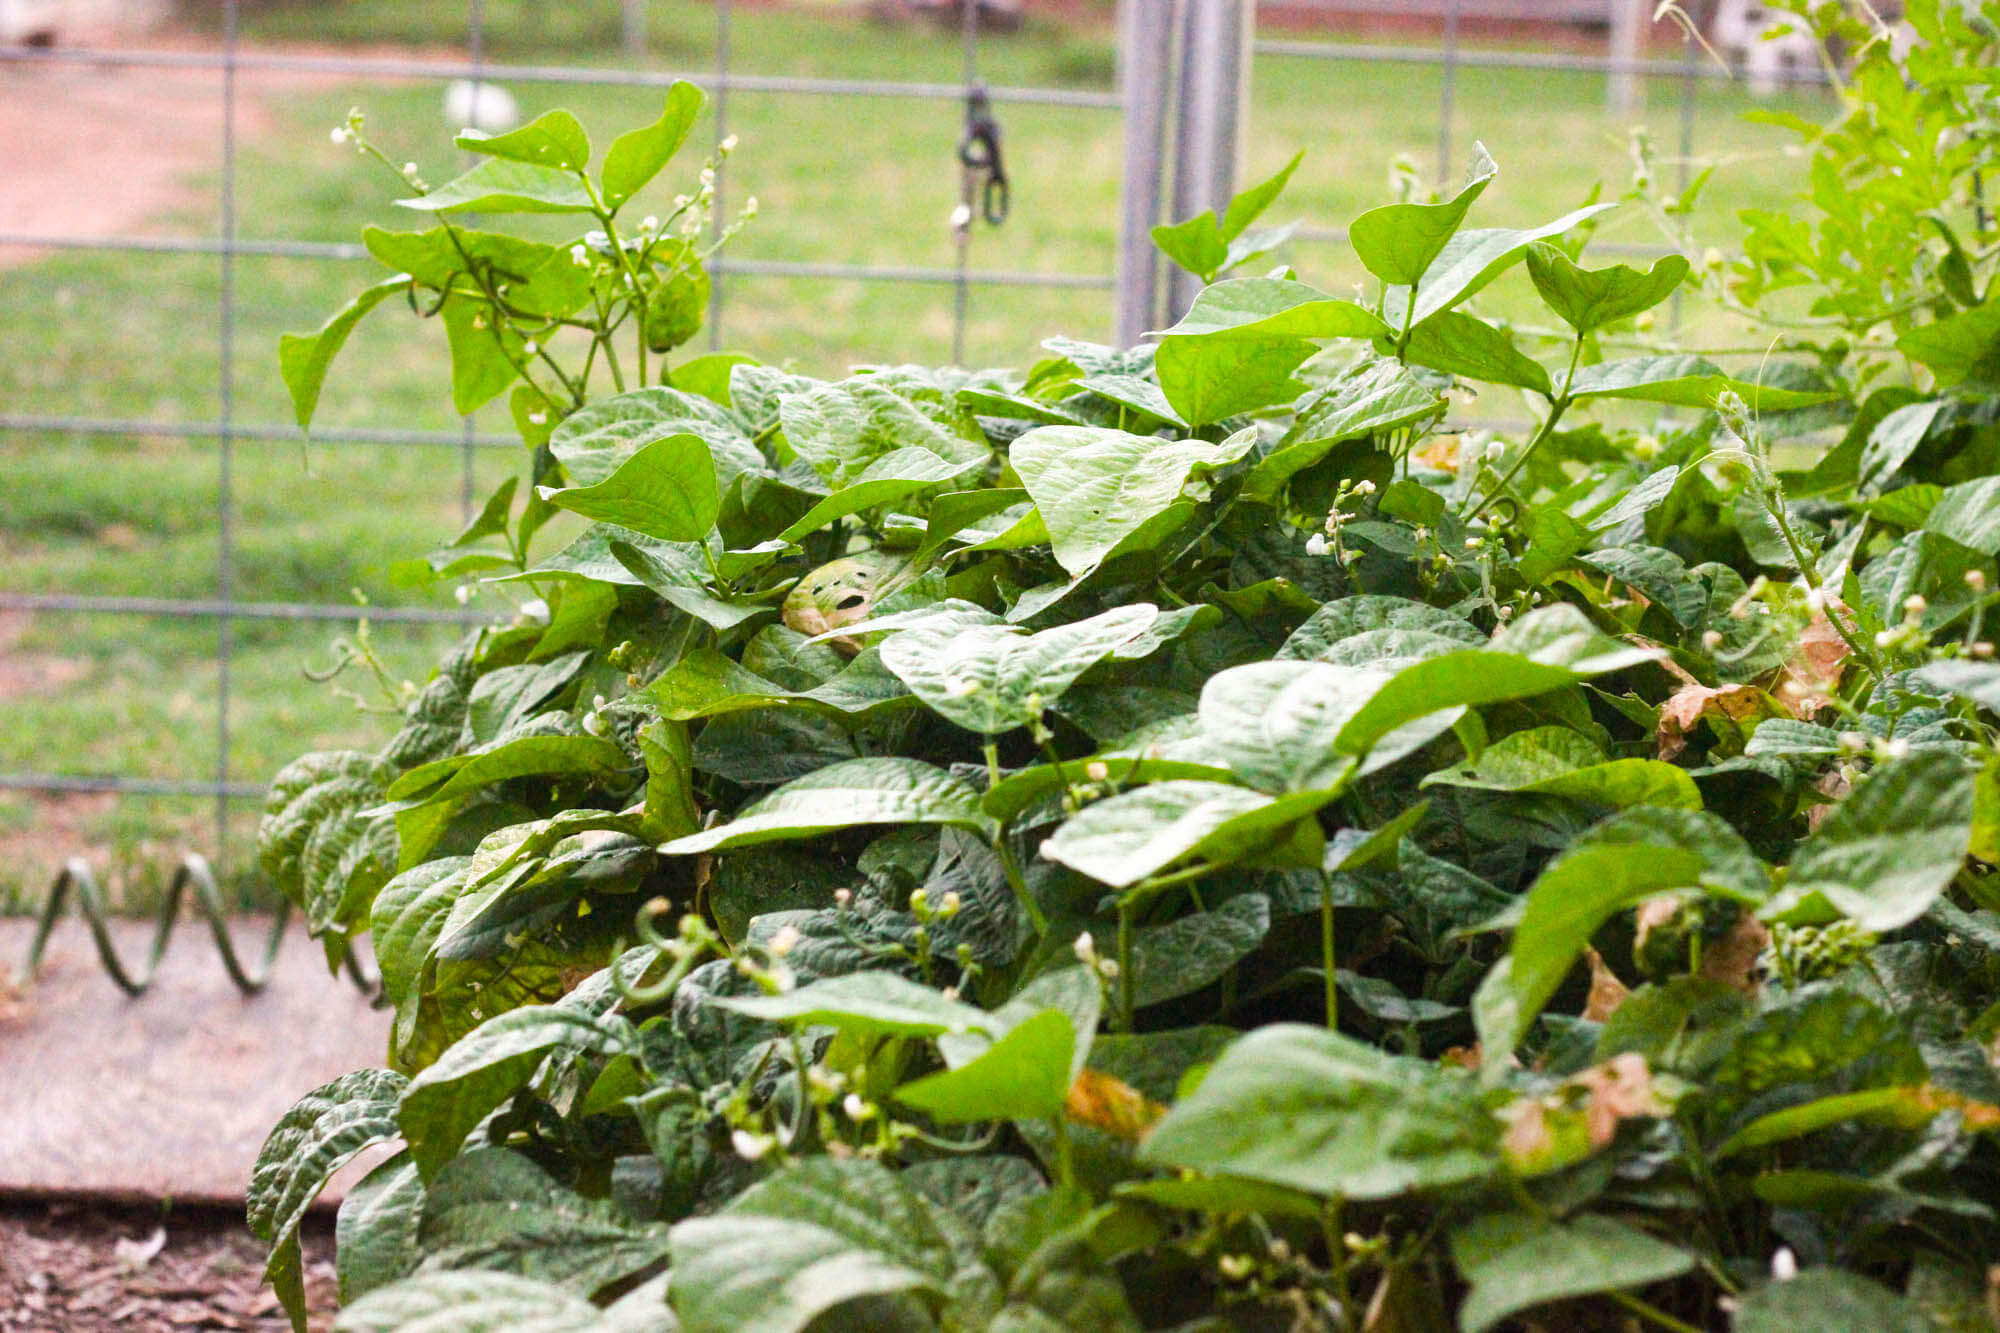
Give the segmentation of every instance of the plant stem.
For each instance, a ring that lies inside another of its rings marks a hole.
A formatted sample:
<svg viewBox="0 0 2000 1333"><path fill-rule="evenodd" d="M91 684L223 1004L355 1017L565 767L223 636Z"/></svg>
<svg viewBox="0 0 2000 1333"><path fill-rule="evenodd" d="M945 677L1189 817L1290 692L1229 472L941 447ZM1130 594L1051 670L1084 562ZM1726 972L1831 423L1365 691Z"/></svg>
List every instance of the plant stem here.
<svg viewBox="0 0 2000 1333"><path fill-rule="evenodd" d="M1336 977L1336 943L1333 895L1333 875L1322 869L1321 941L1324 978L1325 1024L1330 1032L1338 1029L1338 989Z"/></svg>
<svg viewBox="0 0 2000 1333"><path fill-rule="evenodd" d="M1534 436L1469 517L1477 518L1499 497L1540 446L1551 434L1571 403L1570 389L1573 384L1583 347L1583 337L1578 335L1561 392L1551 400L1551 409Z"/></svg>
<svg viewBox="0 0 2000 1333"><path fill-rule="evenodd" d="M1703 1333L1700 1329L1668 1314L1640 1298L1618 1290L1607 1292L1611 1299L1633 1313L1674 1333Z"/></svg>
<svg viewBox="0 0 2000 1333"><path fill-rule="evenodd" d="M1122 1032L1129 1034L1135 1030L1135 997L1133 968L1131 964L1132 944L1132 900L1126 896L1118 902L1118 924L1116 950L1118 977L1119 1027Z"/></svg>

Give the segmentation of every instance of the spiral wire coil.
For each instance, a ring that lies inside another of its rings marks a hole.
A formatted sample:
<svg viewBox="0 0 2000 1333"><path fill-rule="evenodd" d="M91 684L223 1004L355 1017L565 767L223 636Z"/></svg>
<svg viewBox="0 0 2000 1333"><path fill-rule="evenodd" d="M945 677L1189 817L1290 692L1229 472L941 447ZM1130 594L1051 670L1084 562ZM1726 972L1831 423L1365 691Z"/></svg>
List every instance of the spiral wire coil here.
<svg viewBox="0 0 2000 1333"><path fill-rule="evenodd" d="M231 982L245 995L259 994L271 981L293 910L289 900L281 900L265 939L260 960L254 970L246 966L231 930L223 898L207 858L190 852L179 862L159 909L143 969L135 972L120 955L112 939L105 896L89 863L79 856L67 859L44 900L26 962L25 979L32 981L40 967L50 937L72 897L91 932L98 958L109 978L126 996L137 999L150 991L180 918L183 898L191 891ZM341 965L355 985L365 991L376 991L380 979L365 967L350 945Z"/></svg>

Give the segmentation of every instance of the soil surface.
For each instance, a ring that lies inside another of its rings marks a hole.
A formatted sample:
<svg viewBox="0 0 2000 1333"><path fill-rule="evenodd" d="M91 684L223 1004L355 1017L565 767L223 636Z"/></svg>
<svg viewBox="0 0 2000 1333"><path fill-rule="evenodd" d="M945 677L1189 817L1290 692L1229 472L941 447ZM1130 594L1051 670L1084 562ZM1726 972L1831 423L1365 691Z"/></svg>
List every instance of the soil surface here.
<svg viewBox="0 0 2000 1333"><path fill-rule="evenodd" d="M239 1330L245 1333L290 1333L276 1298L262 1282L264 1248L249 1234L239 1213L217 1209L126 1209L14 1199L0 1201L0 1333L180 1333L184 1330ZM330 1330L336 1306L331 1221L309 1216L303 1232L308 1301L314 1333Z"/></svg>

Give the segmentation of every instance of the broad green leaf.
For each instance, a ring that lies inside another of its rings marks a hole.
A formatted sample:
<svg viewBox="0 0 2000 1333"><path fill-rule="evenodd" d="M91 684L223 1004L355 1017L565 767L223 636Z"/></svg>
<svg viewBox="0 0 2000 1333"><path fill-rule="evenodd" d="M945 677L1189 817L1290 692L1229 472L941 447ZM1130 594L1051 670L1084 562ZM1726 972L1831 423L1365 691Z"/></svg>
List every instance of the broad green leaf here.
<svg viewBox="0 0 2000 1333"><path fill-rule="evenodd" d="M1060 1115L1071 1084L1071 1068L1078 1037L1067 1014L1052 1008L1016 1024L981 1054L960 1066L905 1085L896 1090L895 1099L945 1125L991 1120L1047 1119Z"/></svg>
<svg viewBox="0 0 2000 1333"><path fill-rule="evenodd" d="M475 131L462 132L454 141L458 147L477 154L554 168L567 172L580 172L588 163L592 148L584 128L574 115L565 110L557 109L545 113L523 126L497 136Z"/></svg>
<svg viewBox="0 0 2000 1333"><path fill-rule="evenodd" d="M1525 260L1531 278L1544 303L1582 336L1655 307L1681 286L1691 269L1686 257L1676 254L1662 257L1645 273L1622 264L1595 270L1584 269L1557 248L1541 241L1528 247Z"/></svg>
<svg viewBox="0 0 2000 1333"><path fill-rule="evenodd" d="M1585 1214L1569 1222L1555 1222L1521 1213L1491 1213L1454 1227L1450 1236L1452 1257L1472 1288L1459 1312L1459 1327L1466 1333L1484 1333L1510 1316L1555 1301L1595 1292L1638 1288L1681 1275L1696 1267L1696 1256L1632 1226L1604 1216Z"/></svg>
<svg viewBox="0 0 2000 1333"><path fill-rule="evenodd" d="M1229 1176L1182 1175L1167 1178L1125 1182L1117 1186L1115 1193L1119 1198L1138 1198L1168 1208L1219 1214L1258 1215L1268 1218L1294 1218L1310 1222L1323 1216L1323 1204L1310 1194L1253 1180Z"/></svg>
<svg viewBox="0 0 2000 1333"><path fill-rule="evenodd" d="M404 1150L375 1166L347 1192L340 1205L336 1225L336 1260L340 1300L348 1306L372 1291L408 1276L422 1258L417 1246L417 1229L425 1198L422 1178Z"/></svg>
<svg viewBox="0 0 2000 1333"><path fill-rule="evenodd" d="M1401 354L1410 363L1444 371L1459 377L1529 389L1549 398L1553 394L1548 370L1519 350L1508 333L1471 315L1457 311L1443 311L1414 326Z"/></svg>
<svg viewBox="0 0 2000 1333"><path fill-rule="evenodd" d="M491 157L451 181L423 195L395 201L398 206L425 212L469 211L494 214L517 213L590 213L595 207L585 186L574 173L549 166Z"/></svg>
<svg viewBox="0 0 2000 1333"><path fill-rule="evenodd" d="M1149 233L1156 247L1178 266L1208 282L1212 282L1227 263L1228 247L1221 235L1214 213L1204 212L1177 223L1155 225Z"/></svg>
<svg viewBox="0 0 2000 1333"><path fill-rule="evenodd" d="M945 996L942 992L889 972L871 971L830 978L779 994L715 999L712 1003L722 1008L763 1020L813 1026L831 1026L859 1034L926 1037L973 1032L991 1034L997 1030L994 1016L979 1008Z"/></svg>
<svg viewBox="0 0 2000 1333"><path fill-rule="evenodd" d="M1337 742L1343 753L1364 754L1392 732L1435 711L1529 697L1572 683L1655 659L1656 653L1603 636L1575 607L1560 603L1528 613L1496 635L1487 647L1421 661L1396 673L1344 726Z"/></svg>
<svg viewBox="0 0 2000 1333"><path fill-rule="evenodd" d="M1185 430L1187 425L1167 400L1159 385L1153 380L1136 375L1104 375L1088 376L1075 382L1076 390L1092 393L1148 418ZM1067 424L1088 424L1078 421Z"/></svg>
<svg viewBox="0 0 2000 1333"><path fill-rule="evenodd" d="M1831 1126L1852 1122L1883 1123L1907 1129L1927 1124L1941 1108L1919 1087L1890 1086L1820 1098L1757 1117L1714 1149L1713 1156L1717 1161L1743 1151L1795 1139Z"/></svg>
<svg viewBox="0 0 2000 1333"><path fill-rule="evenodd" d="M1349 238L1358 258L1370 273L1390 285L1414 286L1419 283L1463 221L1465 215L1494 178L1497 168L1482 146L1476 149L1466 182L1452 199L1436 204L1394 203L1374 208L1354 218L1349 225Z"/></svg>
<svg viewBox="0 0 2000 1333"><path fill-rule="evenodd" d="M1477 760L1429 774L1420 785L1447 785L1491 790L1541 793L1620 807L1644 805L1698 810L1702 807L1701 794L1685 770L1663 762L1640 758L1608 760L1591 740L1566 727L1548 726L1510 734L1483 751Z"/></svg>
<svg viewBox="0 0 2000 1333"><path fill-rule="evenodd" d="M1279 660L1326 660L1328 652L1342 641L1364 633L1383 630L1403 630L1428 633L1455 640L1462 645L1478 647L1487 643L1487 636L1457 613L1405 598L1376 594L1364 594L1325 603L1291 634L1274 656Z"/></svg>
<svg viewBox="0 0 2000 1333"><path fill-rule="evenodd" d="M1933 426L1949 406L1949 400L1939 398L1906 404L1884 415L1871 429L1862 448L1858 464L1857 490L1864 494L1873 494L1902 467L1928 437Z"/></svg>
<svg viewBox="0 0 2000 1333"><path fill-rule="evenodd" d="M1197 439L1169 440L1101 428L1040 427L1014 441L1009 457L1046 525L1057 562L1076 579L1090 573L1121 543L1170 510L1193 477L1237 460L1254 445L1254 435L1244 431L1216 445Z"/></svg>
<svg viewBox="0 0 2000 1333"><path fill-rule="evenodd" d="M278 342L279 369L294 406L296 420L301 428L309 429L328 368L353 329L366 314L389 297L409 288L408 276L399 275L368 286L310 335L282 334Z"/></svg>
<svg viewBox="0 0 2000 1333"><path fill-rule="evenodd" d="M1335 383L1302 410L1288 432L1252 467L1242 486L1242 499L1257 501L1274 498L1298 472L1319 462L1341 441L1402 429L1439 415L1444 409L1444 399L1431 387L1394 360L1381 359L1361 367Z"/></svg>
<svg viewBox="0 0 2000 1333"><path fill-rule="evenodd" d="M492 307L483 300L453 292L444 299L442 313L451 355L453 407L459 414L469 414L513 386L526 359L524 337L509 321L494 321Z"/></svg>
<svg viewBox="0 0 2000 1333"><path fill-rule="evenodd" d="M425 1196L417 1243L434 1267L502 1271L594 1294L656 1264L667 1255L667 1227L659 1222L641 1223L628 1219L610 1199L588 1199L564 1187L527 1156L507 1148L488 1147L472 1150L448 1162L432 1181Z"/></svg>
<svg viewBox="0 0 2000 1333"><path fill-rule="evenodd" d="M882 665L879 648L866 649L828 682L805 691L789 691L742 666L737 660L711 648L689 654L644 690L643 696L657 704L667 719L681 721L770 708L799 709L855 724L917 703L901 681Z"/></svg>
<svg viewBox="0 0 2000 1333"><path fill-rule="evenodd" d="M921 446L894 450L878 457L778 535L780 541L793 542L848 515L902 501L931 488L962 478L975 463L949 461Z"/></svg>
<svg viewBox="0 0 2000 1333"><path fill-rule="evenodd" d="M2000 553L2000 476L1983 478L1947 488L1922 521L1925 528L1990 558Z"/></svg>
<svg viewBox="0 0 2000 1333"><path fill-rule="evenodd" d="M1270 903L1262 894L1246 894L1229 900L1212 911L1196 912L1166 924L1142 929L1134 937L1131 955L1133 1003L1139 1009L1198 991L1214 982L1263 943L1270 929Z"/></svg>
<svg viewBox="0 0 2000 1333"><path fill-rule="evenodd" d="M1233 241L1264 213L1281 193L1302 161L1304 154L1302 149L1273 175L1233 196L1220 219L1219 234L1224 241Z"/></svg>
<svg viewBox="0 0 2000 1333"><path fill-rule="evenodd" d="M1966 382L1986 388L2000 376L2000 299L1994 299L1989 286L1988 300L1974 308L1908 329L1898 339L1896 347L1906 355L1931 367L1941 384L1951 385Z"/></svg>
<svg viewBox="0 0 2000 1333"><path fill-rule="evenodd" d="M1174 337L1161 343L1156 363L1163 390L1178 414L1192 425L1200 426L1291 401L1304 387L1291 375L1314 351L1313 345L1297 338L1258 342Z"/></svg>
<svg viewBox="0 0 2000 1333"><path fill-rule="evenodd" d="M1201 694L1198 715L1204 736L1215 755L1246 785L1268 792L1343 790L1357 766L1353 755L1335 749L1343 728L1389 679L1373 671L1318 662L1269 661L1229 668L1210 677Z"/></svg>
<svg viewBox="0 0 2000 1333"><path fill-rule="evenodd" d="M1041 855L1118 888L1126 888L1186 861L1200 860L1219 865L1258 855L1282 857L1293 850L1286 833L1298 824L1308 843L1324 841L1306 817L1338 797L1338 790L1314 790L1277 798L1231 785L1195 780L1169 780L1134 789L1095 803L1070 818L1041 847ZM1299 857L1317 865L1319 851L1301 845Z"/></svg>
<svg viewBox="0 0 2000 1333"><path fill-rule="evenodd" d="M606 207L616 210L654 178L674 156L685 141L706 100L697 86L678 80L668 89L661 117L652 124L619 136L608 149L601 171L601 187Z"/></svg>
<svg viewBox="0 0 2000 1333"><path fill-rule="evenodd" d="M1248 1178L1320 1195L1363 1200L1389 1198L1410 1190L1448 1187L1485 1177L1498 1166L1498 1124L1482 1105L1473 1080L1417 1059L1393 1056L1337 1033L1296 1024L1273 1024L1256 1029L1229 1048L1190 1096L1179 1102L1139 1148L1142 1162Z"/></svg>
<svg viewBox="0 0 2000 1333"><path fill-rule="evenodd" d="M932 824L955 825L984 831L989 822L979 809L979 793L963 780L929 764L906 758L864 758L833 764L793 782L748 805L731 822L666 843L660 850L667 855L687 855L775 841L809 838L837 829L868 824Z"/></svg>
<svg viewBox="0 0 2000 1333"><path fill-rule="evenodd" d="M247 1220L252 1232L271 1246L265 1274L276 1290L297 1333L305 1333L306 1319L302 1255L298 1238L298 1223L334 1173L365 1149L397 1136L397 1101L408 1080L389 1070L361 1070L338 1077L307 1094L292 1106L265 1139L254 1165L247 1193Z"/></svg>
<svg viewBox="0 0 2000 1333"><path fill-rule="evenodd" d="M883 375L864 375L779 396L779 413L786 442L825 480L837 487L853 483L876 459L903 449L922 448L952 463L967 466L986 463L991 449L973 415L953 398L928 399L914 389L909 393Z"/></svg>
<svg viewBox="0 0 2000 1333"><path fill-rule="evenodd" d="M638 1048L637 1034L623 1018L599 1016L559 1005L534 1005L503 1012L479 1025L409 1083L403 1093L397 1119L417 1167L428 1181L458 1152L467 1135L491 1111L527 1083L548 1052L559 1047L601 1055L633 1054Z"/></svg>
<svg viewBox="0 0 2000 1333"><path fill-rule="evenodd" d="M1786 1280L1767 1281L1742 1296L1731 1326L1733 1333L1889 1333L1935 1333L1940 1326L1930 1320L1919 1307L1879 1283L1860 1274L1816 1267Z"/></svg>
<svg viewBox="0 0 2000 1333"><path fill-rule="evenodd" d="M1962 659L1935 662L1919 668L1913 673L1919 681L1938 690L1967 699L1990 711L2000 713L2000 663Z"/></svg>
<svg viewBox="0 0 2000 1333"><path fill-rule="evenodd" d="M1596 931L1617 912L1668 890L1701 888L1754 902L1769 882L1736 833L1718 817L1700 812L1640 807L1602 821L1548 864L1526 895L1515 920L1512 953L1492 970L1481 987L1474 1010L1483 1042L1490 1051L1514 1050Z"/></svg>
<svg viewBox="0 0 2000 1333"><path fill-rule="evenodd" d="M1384 300L1385 318L1392 324L1414 326L1471 298L1518 260L1528 244L1560 234L1617 205L1604 203L1586 206L1538 227L1518 230L1500 229L1479 229L1456 232L1428 268L1422 281L1416 287L1413 308L1408 287L1394 288Z"/></svg>
<svg viewBox="0 0 2000 1333"><path fill-rule="evenodd" d="M707 442L692 433L676 433L650 441L631 455L610 476L591 486L536 488L546 502L599 521L611 523L657 539L674 542L700 542L713 528L720 505L715 464Z"/></svg>
<svg viewBox="0 0 2000 1333"><path fill-rule="evenodd" d="M452 816L478 792L497 782L520 777L582 775L597 779L612 779L631 771L634 763L614 742L587 735L542 735L509 741L477 754L437 761L406 772L389 790L394 814L401 847L400 870L420 863L444 831Z"/></svg>
<svg viewBox="0 0 2000 1333"><path fill-rule="evenodd" d="M967 626L950 629L912 628L894 634L881 645L882 662L936 713L964 728L990 736L1035 722L1081 675L1115 649L1148 630L1158 617L1158 609L1149 603L1139 603L1029 635L1013 626Z"/></svg>
<svg viewBox="0 0 2000 1333"><path fill-rule="evenodd" d="M1753 411L1786 411L1832 401L1838 393L1782 389L1732 377L1704 358L1690 355L1657 355L1607 362L1581 369L1567 387L1569 398L1619 398L1712 410L1723 392L1735 392Z"/></svg>
<svg viewBox="0 0 2000 1333"><path fill-rule="evenodd" d="M1205 289L1177 325L1161 333L1156 358L1157 378L1168 401L1183 420L1197 426L1290 398L1295 391L1290 373L1313 351L1309 339L1380 336L1389 332L1378 317L1353 302L1333 298L1302 283L1287 279L1249 278L1217 283Z"/></svg>
<svg viewBox="0 0 2000 1333"><path fill-rule="evenodd" d="M799 1333L820 1316L858 1298L908 1292L941 1300L959 1262L924 1201L878 1162L814 1157L795 1164L744 1192L721 1214L683 1222L673 1229L671 1301L686 1333Z"/></svg>
<svg viewBox="0 0 2000 1333"><path fill-rule="evenodd" d="M1966 854L1973 811L1974 773L1955 755L1943 752L1920 752L1876 768L1865 782L1838 804L1793 856L1784 896L1787 902L1804 900L1816 893L1863 929L1880 933L1901 927L1923 915L1956 875Z"/></svg>
<svg viewBox="0 0 2000 1333"><path fill-rule="evenodd" d="M1203 290L1177 324L1156 334L1161 339L1203 339L1211 343L1244 342L1259 343L1285 340L1374 337L1389 331L1379 318L1355 302L1334 298L1294 279L1246 278L1220 282Z"/></svg>
<svg viewBox="0 0 2000 1333"><path fill-rule="evenodd" d="M453 1333L600 1333L599 1310L586 1299L558 1285L504 1273L469 1271L426 1272L372 1293L341 1313L335 1325L336 1333L407 1333L421 1329L449 1329Z"/></svg>
<svg viewBox="0 0 2000 1333"><path fill-rule="evenodd" d="M714 459L718 488L725 490L743 473L756 474L765 468L765 460L729 412L707 399L667 387L651 387L597 400L564 418L550 436L550 449L573 486L590 486L610 478L626 460L649 443L677 434L692 433L706 442Z"/></svg>
<svg viewBox="0 0 2000 1333"><path fill-rule="evenodd" d="M466 882L472 857L441 857L418 864L395 876L379 891L371 908L370 925L371 942L381 976L383 997L394 1007L414 998L416 986L439 931Z"/></svg>

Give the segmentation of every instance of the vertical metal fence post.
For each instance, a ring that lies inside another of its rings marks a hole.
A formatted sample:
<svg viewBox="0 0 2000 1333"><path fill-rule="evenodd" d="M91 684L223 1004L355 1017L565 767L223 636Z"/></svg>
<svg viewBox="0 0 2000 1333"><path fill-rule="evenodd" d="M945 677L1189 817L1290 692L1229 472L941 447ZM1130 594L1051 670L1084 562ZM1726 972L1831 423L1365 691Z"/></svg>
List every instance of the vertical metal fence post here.
<svg viewBox="0 0 2000 1333"><path fill-rule="evenodd" d="M622 48L626 59L637 63L645 58L647 46L647 20L645 0L622 0Z"/></svg>
<svg viewBox="0 0 2000 1333"><path fill-rule="evenodd" d="M1166 111L1173 42L1173 0L1120 0L1118 68L1123 120L1123 161L1120 196L1113 342L1122 347L1135 346L1144 332L1155 326L1157 314L1158 262L1150 231L1159 220L1166 156Z"/></svg>
<svg viewBox="0 0 2000 1333"><path fill-rule="evenodd" d="M1440 105L1437 150L1437 182L1441 189L1449 184L1451 170L1456 74L1458 66L1461 0L1450 0L1445 15L1445 24L1441 42Z"/></svg>
<svg viewBox="0 0 2000 1333"><path fill-rule="evenodd" d="M1234 190L1240 149L1249 114L1245 102L1253 6L1246 0L1185 0L1175 150L1174 217L1181 220L1205 210L1225 208ZM1169 317L1178 318L1192 303L1202 284L1197 276L1175 270L1169 278Z"/></svg>
<svg viewBox="0 0 2000 1333"><path fill-rule="evenodd" d="M476 484L475 453L476 423L473 413L462 417L460 457L461 525L469 525L476 512ZM485 22L484 0L468 0L468 55L473 93L470 103L474 108L478 106L484 60ZM479 119L475 110L473 120Z"/></svg>
<svg viewBox="0 0 2000 1333"><path fill-rule="evenodd" d="M1609 53L1611 67L1607 81L1607 114L1622 123L1630 120L1640 104L1643 91L1637 72L1646 24L1641 10L1647 0L1607 0L1610 6Z"/></svg>
<svg viewBox="0 0 2000 1333"><path fill-rule="evenodd" d="M233 499L235 263L236 90L239 0L224 0L222 74L218 372L217 597L225 612L217 621L217 701L214 869L219 879L227 874L229 842L229 785L231 737L231 667L234 621L227 613L234 595L234 544Z"/></svg>
<svg viewBox="0 0 2000 1333"><path fill-rule="evenodd" d="M966 338L969 319L970 284L969 275L970 242L976 217L973 173L961 164L959 213L954 217L955 267L952 319L952 360L954 365L963 366L966 360ZM969 108L977 82L977 61L980 14L979 0L960 0L961 75Z"/></svg>
<svg viewBox="0 0 2000 1333"><path fill-rule="evenodd" d="M727 162L720 152L720 145L728 134L728 104L732 9L730 0L716 0L717 45L716 50L716 75L713 101L715 141L717 148L712 209L712 235L719 237L725 228L724 217ZM722 350L725 274L718 268L710 272L710 296L708 305L709 345L712 352Z"/></svg>

